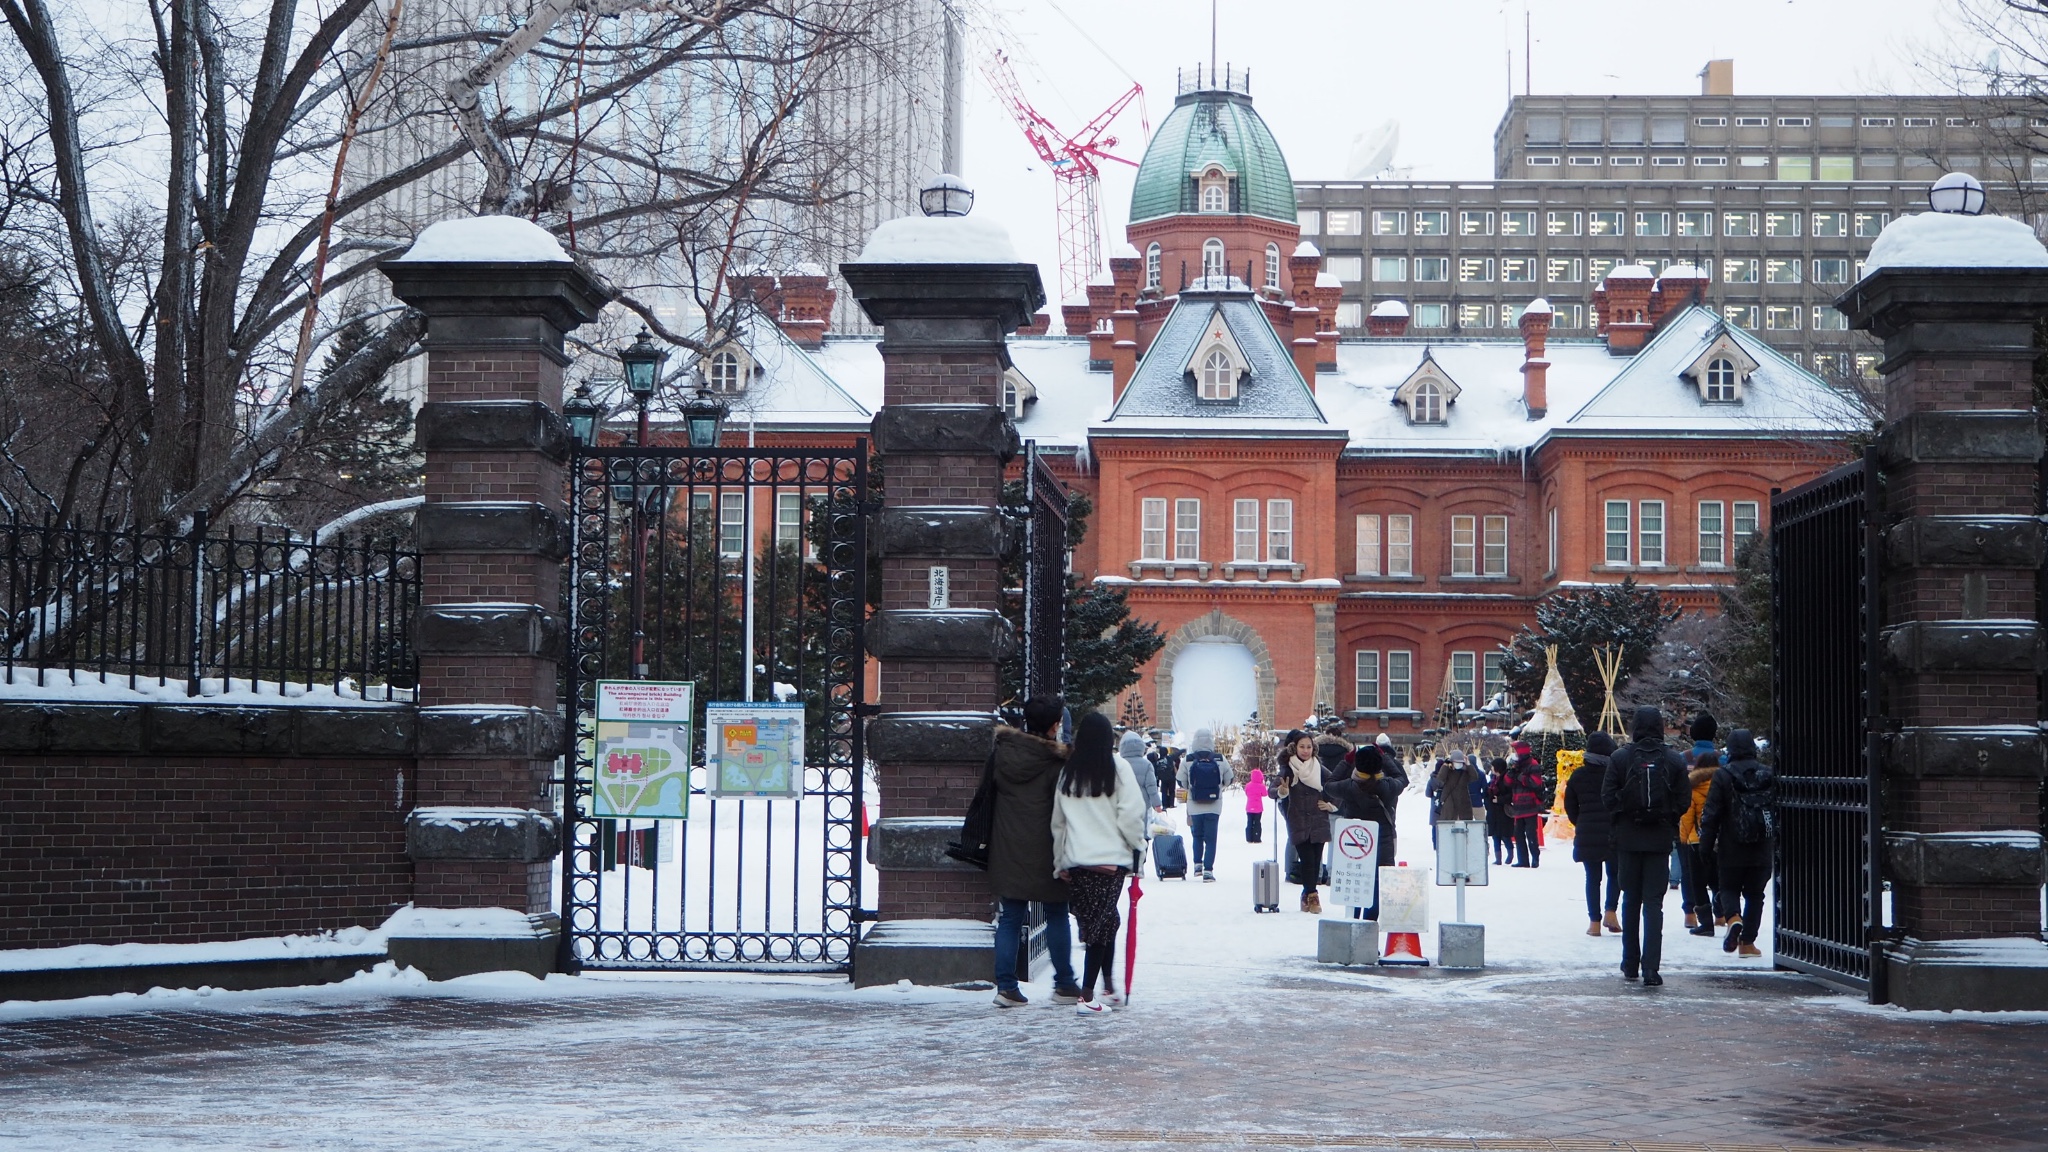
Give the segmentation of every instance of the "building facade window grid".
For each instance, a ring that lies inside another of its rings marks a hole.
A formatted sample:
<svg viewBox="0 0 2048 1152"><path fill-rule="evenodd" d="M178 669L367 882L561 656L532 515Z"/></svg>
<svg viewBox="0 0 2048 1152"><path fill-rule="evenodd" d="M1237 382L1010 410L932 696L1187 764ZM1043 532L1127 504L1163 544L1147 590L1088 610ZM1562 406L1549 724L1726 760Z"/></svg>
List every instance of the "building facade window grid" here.
<svg viewBox="0 0 2048 1152"><path fill-rule="evenodd" d="M1163 498L1146 498L1141 501L1141 560L1164 560L1166 556L1167 526L1167 500Z"/></svg>
<svg viewBox="0 0 2048 1152"><path fill-rule="evenodd" d="M1413 516L1409 514L1396 514L1387 516L1387 572L1388 576L1407 577L1413 575Z"/></svg>
<svg viewBox="0 0 2048 1152"><path fill-rule="evenodd" d="M1192 498L1183 498L1175 500L1174 560L1179 561L1200 561L1200 538L1201 500Z"/></svg>
<svg viewBox="0 0 2048 1152"><path fill-rule="evenodd" d="M1474 707L1478 702L1476 696L1478 689L1477 666L1477 653L1469 651L1451 652L1449 662L1452 691L1464 707Z"/></svg>
<svg viewBox="0 0 2048 1152"><path fill-rule="evenodd" d="M1610 500L1605 502L1605 563L1610 566L1628 566L1631 557L1630 534L1631 513L1629 503L1624 500Z"/></svg>
<svg viewBox="0 0 2048 1152"><path fill-rule="evenodd" d="M1698 506L1698 532L1699 538L1698 561L1702 567L1723 567L1726 561L1725 505L1719 501L1701 501Z"/></svg>
<svg viewBox="0 0 2048 1152"><path fill-rule="evenodd" d="M1662 566L1665 562L1665 506L1663 501L1641 501L1638 506L1638 563L1642 566Z"/></svg>
<svg viewBox="0 0 2048 1152"><path fill-rule="evenodd" d="M1255 499L1236 499L1234 504L1233 559L1238 562L1256 562L1258 558L1259 536L1259 502Z"/></svg>
<svg viewBox="0 0 2048 1152"><path fill-rule="evenodd" d="M1272 499L1267 502L1267 560L1272 563L1293 563L1292 534L1293 504L1292 499Z"/></svg>
<svg viewBox="0 0 2048 1152"><path fill-rule="evenodd" d="M1377 576L1381 574L1381 562L1380 517L1376 514L1358 514L1355 518L1356 533L1355 552L1355 574L1363 576Z"/></svg>
<svg viewBox="0 0 2048 1152"><path fill-rule="evenodd" d="M1354 704L1358 710L1377 710L1381 707L1380 676L1380 655L1379 651L1362 649L1355 652L1354 675Z"/></svg>

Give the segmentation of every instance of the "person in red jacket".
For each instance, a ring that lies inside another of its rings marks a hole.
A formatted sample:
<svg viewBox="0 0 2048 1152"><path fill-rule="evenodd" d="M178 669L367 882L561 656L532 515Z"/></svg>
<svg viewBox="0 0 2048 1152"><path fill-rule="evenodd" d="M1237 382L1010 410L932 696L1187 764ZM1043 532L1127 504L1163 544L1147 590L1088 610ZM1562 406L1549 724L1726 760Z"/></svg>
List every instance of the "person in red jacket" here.
<svg viewBox="0 0 2048 1152"><path fill-rule="evenodd" d="M1517 740L1512 746L1514 756L1505 781L1510 816L1513 820L1517 858L1512 867L1538 867L1540 860L1537 825L1543 806L1544 777L1529 744Z"/></svg>

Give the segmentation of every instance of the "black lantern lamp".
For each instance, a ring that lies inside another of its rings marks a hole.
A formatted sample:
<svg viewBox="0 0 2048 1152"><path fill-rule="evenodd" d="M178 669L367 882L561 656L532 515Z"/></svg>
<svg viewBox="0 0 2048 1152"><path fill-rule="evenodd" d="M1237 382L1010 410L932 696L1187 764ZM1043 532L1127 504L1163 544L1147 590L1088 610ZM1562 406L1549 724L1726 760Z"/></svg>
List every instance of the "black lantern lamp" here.
<svg viewBox="0 0 2048 1152"><path fill-rule="evenodd" d="M729 412L729 407L725 402L701 387L693 399L682 410L688 433L690 446L695 449L710 449L718 447L721 440L722 424Z"/></svg>
<svg viewBox="0 0 2048 1152"><path fill-rule="evenodd" d="M589 448L596 445L599 424L604 411L593 395L590 382L586 380L580 384L570 398L563 403L562 410L573 439L579 447Z"/></svg>
<svg viewBox="0 0 2048 1152"><path fill-rule="evenodd" d="M662 364L667 354L654 344L650 330L643 325L635 342L618 353L626 374L626 386L637 402L644 406L654 393Z"/></svg>
<svg viewBox="0 0 2048 1152"><path fill-rule="evenodd" d="M1986 197L1982 184L1971 174L1960 172L1951 172L1938 179L1930 186L1927 196L1928 204L1933 211L1947 214L1980 215L1984 209Z"/></svg>
<svg viewBox="0 0 2048 1152"><path fill-rule="evenodd" d="M921 211L928 217L961 217L970 213L974 199L974 191L957 176L943 172L920 190L919 198Z"/></svg>

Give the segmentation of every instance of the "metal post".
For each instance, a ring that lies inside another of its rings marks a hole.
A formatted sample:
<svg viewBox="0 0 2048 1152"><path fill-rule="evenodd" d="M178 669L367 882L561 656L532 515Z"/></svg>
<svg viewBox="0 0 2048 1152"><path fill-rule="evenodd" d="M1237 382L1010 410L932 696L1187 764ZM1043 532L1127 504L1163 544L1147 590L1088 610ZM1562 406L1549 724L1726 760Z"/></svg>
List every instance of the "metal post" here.
<svg viewBox="0 0 2048 1152"><path fill-rule="evenodd" d="M756 640L755 636L756 620L755 584L756 580L757 546L754 509L758 494L753 483L755 462L750 458L746 464L743 511L744 555L743 616L743 701L752 702L756 699ZM748 411L748 449L755 448L755 415Z"/></svg>
<svg viewBox="0 0 2048 1152"><path fill-rule="evenodd" d="M646 540L645 515L638 475L641 459L632 456L629 461L633 474L630 488L633 506L632 521L633 543L631 589L632 635L631 652L631 674L634 679L647 679L648 669L645 656L645 633L644 629ZM646 448L649 432L648 396L638 398L636 447Z"/></svg>
<svg viewBox="0 0 2048 1152"><path fill-rule="evenodd" d="M1877 448L1865 447L1862 463L1862 511L1863 653L1863 715L1864 737L1863 765L1866 778L1866 893L1867 941L1870 952L1868 999L1874 1005L1888 1001L1884 949L1887 933L1883 908L1883 831L1881 773L1881 713L1879 559L1882 546Z"/></svg>
<svg viewBox="0 0 2048 1152"><path fill-rule="evenodd" d="M187 697L200 696L200 681L202 669L203 611L202 587L204 568L204 544L208 521L207 512L203 510L195 513L188 539L191 550L191 602Z"/></svg>

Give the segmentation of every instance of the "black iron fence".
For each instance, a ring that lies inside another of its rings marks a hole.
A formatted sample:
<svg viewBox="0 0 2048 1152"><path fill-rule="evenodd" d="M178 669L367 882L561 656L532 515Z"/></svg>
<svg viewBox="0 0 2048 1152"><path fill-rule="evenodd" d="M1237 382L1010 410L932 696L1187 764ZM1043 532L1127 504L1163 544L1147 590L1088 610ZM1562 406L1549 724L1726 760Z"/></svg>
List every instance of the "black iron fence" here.
<svg viewBox="0 0 2048 1152"><path fill-rule="evenodd" d="M417 554L390 540L348 539L314 543L281 530L234 528L214 534L202 518L186 533L70 528L10 521L0 530L0 688L118 687L167 690L189 696L334 694L347 698L408 699L418 677L410 630L420 591Z"/></svg>
<svg viewBox="0 0 2048 1152"><path fill-rule="evenodd" d="M1881 861L1881 799L1877 744L1877 518L1874 513L1879 479L1873 455L1772 498L1774 744L1779 816L1774 948L1777 963L1862 991L1882 1003L1884 914Z"/></svg>
<svg viewBox="0 0 2048 1152"><path fill-rule="evenodd" d="M1068 577L1068 550L1067 541L1069 502L1064 488L1039 455L1035 442L1027 442L1024 475L1024 532L1022 660L1022 700L1042 695L1057 696L1064 690L1065 612Z"/></svg>

